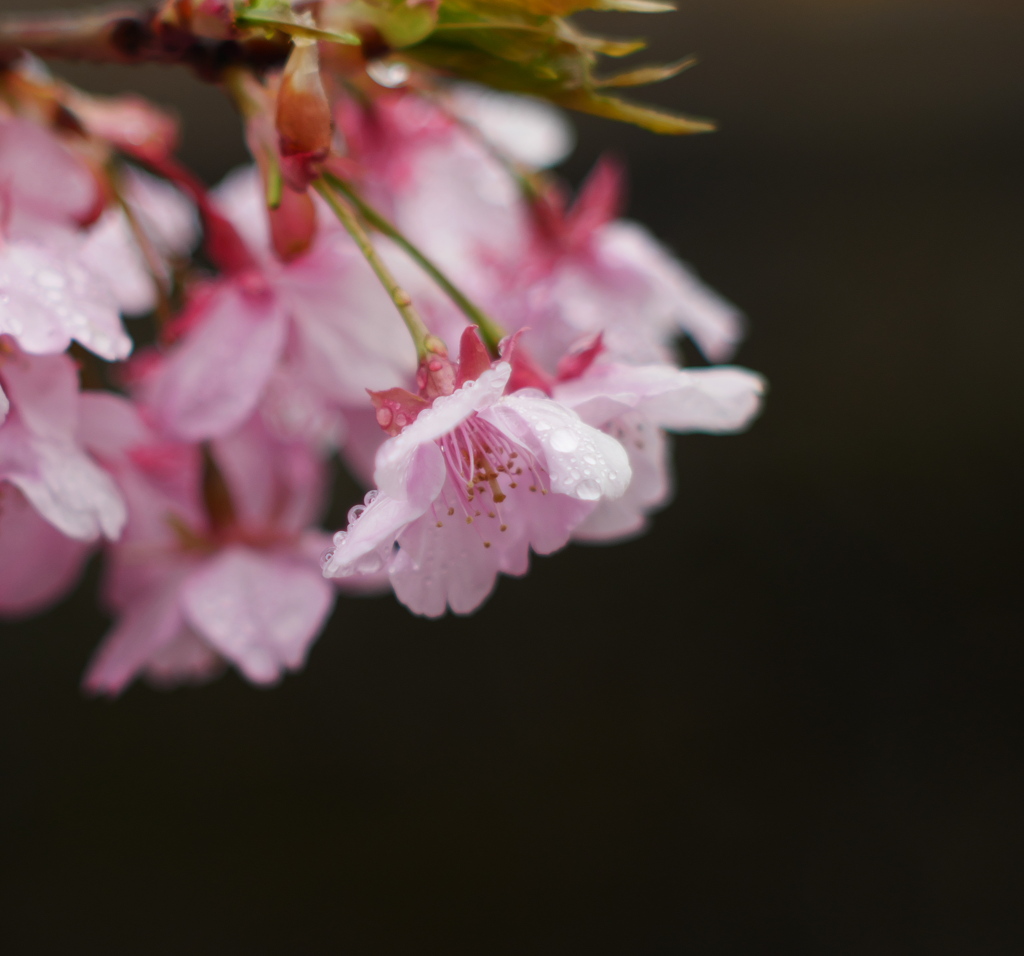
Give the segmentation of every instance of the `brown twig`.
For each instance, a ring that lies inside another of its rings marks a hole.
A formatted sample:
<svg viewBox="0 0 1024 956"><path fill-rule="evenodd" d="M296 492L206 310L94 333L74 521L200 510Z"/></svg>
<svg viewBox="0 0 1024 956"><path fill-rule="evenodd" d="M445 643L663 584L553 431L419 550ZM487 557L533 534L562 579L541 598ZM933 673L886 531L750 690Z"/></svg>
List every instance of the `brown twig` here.
<svg viewBox="0 0 1024 956"><path fill-rule="evenodd" d="M245 66L259 71L284 64L290 44L284 34L278 39L211 39L197 36L182 28L159 21L157 8L119 7L101 11L30 16L17 16L0 19L0 65L12 63L25 51L43 58L79 60L97 63L158 63L187 65L205 79L216 81L226 67Z"/></svg>

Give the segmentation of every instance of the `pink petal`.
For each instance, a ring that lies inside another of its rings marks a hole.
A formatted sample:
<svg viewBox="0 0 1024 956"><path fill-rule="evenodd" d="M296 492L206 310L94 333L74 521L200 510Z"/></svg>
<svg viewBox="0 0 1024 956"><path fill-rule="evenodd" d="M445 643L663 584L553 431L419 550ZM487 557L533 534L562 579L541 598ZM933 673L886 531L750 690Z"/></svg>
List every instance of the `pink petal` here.
<svg viewBox="0 0 1024 956"><path fill-rule="evenodd" d="M84 541L91 541L102 535L114 540L119 536L127 519L124 501L111 477L74 446L32 441L19 422L8 418L0 435L0 475L18 487L43 517L66 535Z"/></svg>
<svg viewBox="0 0 1024 956"><path fill-rule="evenodd" d="M97 200L97 183L87 167L64 148L53 134L26 120L6 119L0 123L0 183L12 207L12 227L16 236L23 220L39 220L70 225L83 221L94 208Z"/></svg>
<svg viewBox="0 0 1024 956"><path fill-rule="evenodd" d="M255 683L272 683L278 681L285 670L296 670L302 666L308 649L333 605L334 592L317 571L279 556L262 555L243 548L230 548L207 562L186 580L182 593L183 607L191 626L218 651L238 666L245 676Z"/></svg>
<svg viewBox="0 0 1024 956"><path fill-rule="evenodd" d="M318 517L324 503L325 473L323 458L305 442L279 439L267 427L260 415L255 415L235 431L213 443L213 454L228 484L237 518L242 525L254 528L270 527L298 531L304 529Z"/></svg>
<svg viewBox="0 0 1024 956"><path fill-rule="evenodd" d="M461 520L448 521L439 529L432 515L428 515L409 525L398 538L401 547L390 567L390 576L397 598L415 613L430 617L442 617L449 605L455 613L468 614L477 608L493 590L499 569L500 557L496 548L484 549L478 528Z"/></svg>
<svg viewBox="0 0 1024 956"><path fill-rule="evenodd" d="M276 298L247 295L233 285L224 285L210 302L201 322L170 356L153 383L150 400L171 432L186 440L198 441L229 433L253 413L284 346L287 319Z"/></svg>
<svg viewBox="0 0 1024 956"><path fill-rule="evenodd" d="M158 648L148 659L143 669L143 673L150 683L158 688L167 689L184 684L195 684L204 683L219 675L225 669L225 662L215 651L188 627L184 626L177 633L172 640Z"/></svg>
<svg viewBox="0 0 1024 956"><path fill-rule="evenodd" d="M0 483L0 615L17 615L33 613L56 601L75 585L90 550L89 546L65 536L44 520L16 488Z"/></svg>
<svg viewBox="0 0 1024 956"><path fill-rule="evenodd" d="M55 440L71 440L77 426L79 391L78 373L73 360L66 355L36 356L11 356L0 365L0 376L3 380L10 399L17 411L20 419L35 436Z"/></svg>
<svg viewBox="0 0 1024 956"><path fill-rule="evenodd" d="M586 501L618 497L624 493L630 481L631 471L626 451L613 438L584 423L575 412L555 401L519 393L507 397L498 405L482 411L480 415L513 434L542 455L549 473L551 491Z"/></svg>
<svg viewBox="0 0 1024 956"><path fill-rule="evenodd" d="M174 639L183 628L183 619L179 604L179 580L175 578L164 579L159 587L138 594L120 617L114 627L107 635L90 663L83 681L84 689L95 694L117 695L145 668L151 658Z"/></svg>
<svg viewBox="0 0 1024 956"><path fill-rule="evenodd" d="M0 318L0 334L11 334L25 351L38 354L63 352L73 339L98 355L111 361L127 358L133 346L121 323L118 303L108 285L77 259L79 249L62 244L44 246L29 242L9 242L0 252L0 298L4 306Z"/></svg>
<svg viewBox="0 0 1024 956"><path fill-rule="evenodd" d="M432 498L425 502L415 502L405 498L394 498L384 493L378 493L368 498L369 504L357 515L355 509L350 513L350 522L347 530L334 536L334 547L324 565L323 572L326 577L347 577L355 574L375 572L386 563L395 539L408 524L420 517L431 503ZM444 467L441 463L441 484L444 480Z"/></svg>
<svg viewBox="0 0 1024 956"><path fill-rule="evenodd" d="M638 533L646 526L648 513L667 501L672 491L669 469L668 444L664 432L646 423L635 414L631 417L627 415L615 422L614 434L626 449L629 455L633 477L624 495L617 499L600 501L591 513L573 530L572 537L577 540L594 541L624 540ZM646 425L638 430L636 425Z"/></svg>

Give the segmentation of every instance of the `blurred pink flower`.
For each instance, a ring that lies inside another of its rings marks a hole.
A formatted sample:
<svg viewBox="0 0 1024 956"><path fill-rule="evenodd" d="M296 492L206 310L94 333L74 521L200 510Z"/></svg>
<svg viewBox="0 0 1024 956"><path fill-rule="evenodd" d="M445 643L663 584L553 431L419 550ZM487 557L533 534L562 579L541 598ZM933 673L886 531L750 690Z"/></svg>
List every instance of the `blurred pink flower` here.
<svg viewBox="0 0 1024 956"><path fill-rule="evenodd" d="M323 501L323 464L303 443L276 441L257 415L231 435L213 442L205 465L199 448L161 439L126 400L105 395L106 414L90 422L92 444L102 448L129 502L129 520L123 539L110 549L105 594L118 619L89 666L84 685L93 693L117 694L140 673L160 684L201 681L216 675L228 661L253 683L272 684L288 670L298 670L334 603L334 590L320 573L319 557L328 537L310 528Z"/></svg>
<svg viewBox="0 0 1024 956"><path fill-rule="evenodd" d="M337 417L340 407L365 405L365 390L412 379L415 368L415 351L390 300L348 236L337 227L320 229L309 251L285 264L274 255L267 226L263 196L254 170L247 169L230 177L218 192L218 205L243 238L253 258L252 267L212 282L194 302L183 324L184 338L162 363L147 386L148 400L169 432L185 440L201 440L227 434L248 418L266 397L271 401L270 416L303 437L321 437L326 419Z"/></svg>

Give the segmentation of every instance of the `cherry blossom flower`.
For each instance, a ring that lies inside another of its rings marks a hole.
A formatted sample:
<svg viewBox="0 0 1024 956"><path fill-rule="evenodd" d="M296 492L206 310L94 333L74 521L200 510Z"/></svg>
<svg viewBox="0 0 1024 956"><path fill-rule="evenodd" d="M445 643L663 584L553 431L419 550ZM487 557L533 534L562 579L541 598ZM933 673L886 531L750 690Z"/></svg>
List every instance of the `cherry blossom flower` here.
<svg viewBox="0 0 1024 956"><path fill-rule="evenodd" d="M545 555L565 546L572 532L602 500L620 497L629 485L631 472L626 452L614 439L583 422L575 412L537 392L505 393L512 369L508 361L489 363L474 327L464 334L456 389L429 402L398 389L376 395L378 423L393 435L377 452L375 474L377 489L364 506L352 510L348 530L335 536L335 548L325 555L324 573L329 576L347 576L386 567L398 598L414 612L433 617L443 615L447 605L458 614L473 611L492 590L499 572L519 576L528 570L529 550Z"/></svg>
<svg viewBox="0 0 1024 956"><path fill-rule="evenodd" d="M765 384L761 376L742 368L724 366L687 370L665 365L632 366L611 362L591 364L578 375L555 383L552 388L553 397L578 413L582 420L614 436L628 452L633 477L625 494L614 500L603 500L574 531L573 537L583 540L612 540L634 535L644 528L648 513L667 502L672 491L665 429L676 433L695 432L722 434L744 430L759 412Z"/></svg>
<svg viewBox="0 0 1024 956"><path fill-rule="evenodd" d="M177 348L169 353L148 385L147 398L167 430L184 440L201 440L227 434L247 419L271 390L275 402L274 417L302 434L320 431L323 418L343 405L363 405L366 389L413 379L416 354L391 302L347 235L338 228L321 229L308 253L283 263L273 254L258 178L251 168L231 176L218 192L219 206L237 228L253 258L251 267L217 280L196 297L183 324L187 331Z"/></svg>
<svg viewBox="0 0 1024 956"><path fill-rule="evenodd" d="M595 169L573 206L566 210L558 193L551 190L534 204L534 224L530 240L513 256L495 263L500 273L491 296L492 308L508 329L531 328L531 352L551 367L582 339L600 334L607 354L632 363L663 362L672 358L672 343L682 333L690 336L708 359L717 363L730 357L743 335L743 326L739 311L707 287L639 224L616 217L622 193L621 173L613 164L603 162Z"/></svg>
<svg viewBox="0 0 1024 956"><path fill-rule="evenodd" d="M118 620L89 666L84 685L93 693L118 694L139 674L161 685L208 680L230 663L255 684L275 684L286 671L299 669L334 603L334 589L321 576L318 559L328 537L310 528L323 499L323 463L300 442L278 442L256 416L235 433L213 443L205 467L199 448L160 438L125 399L105 395L106 414L88 422L94 447L101 447L129 502L129 521L123 538L111 550L104 593Z"/></svg>

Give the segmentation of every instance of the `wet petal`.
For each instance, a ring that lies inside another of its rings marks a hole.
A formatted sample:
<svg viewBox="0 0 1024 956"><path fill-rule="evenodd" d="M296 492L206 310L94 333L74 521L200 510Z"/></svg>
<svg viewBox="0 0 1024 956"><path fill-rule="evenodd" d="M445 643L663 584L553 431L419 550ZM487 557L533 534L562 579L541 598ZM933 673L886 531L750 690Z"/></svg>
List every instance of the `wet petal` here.
<svg viewBox="0 0 1024 956"><path fill-rule="evenodd" d="M334 602L334 591L315 569L277 556L259 554L242 548L230 548L207 562L187 579L182 591L183 609L191 626L225 657L236 665L250 681L264 684L277 682L286 670L301 668L310 645L318 633Z"/></svg>
<svg viewBox="0 0 1024 956"><path fill-rule="evenodd" d="M481 416L516 431L539 449L545 461L550 478L550 491L587 501L617 497L623 494L629 484L631 472L627 455L621 445L608 435L584 423L576 413L557 402L545 398L516 394L505 398L499 406L480 412Z"/></svg>
<svg viewBox="0 0 1024 956"><path fill-rule="evenodd" d="M73 587L91 550L87 544L67 537L42 518L22 494L14 487L0 483L0 615L18 615L32 613L57 600Z"/></svg>
<svg viewBox="0 0 1024 956"><path fill-rule="evenodd" d="M225 434L242 424L255 408L283 349L287 324L285 315L276 299L250 296L231 286L225 286L215 297L201 323L170 356L154 381L151 400L169 430L183 439L197 441Z"/></svg>
<svg viewBox="0 0 1024 956"><path fill-rule="evenodd" d="M159 587L136 597L120 617L116 625L108 634L90 663L83 682L85 689L92 693L114 696L120 693L146 665L150 658L171 642L183 628L183 620L178 601L178 580L172 579L166 581Z"/></svg>

